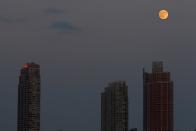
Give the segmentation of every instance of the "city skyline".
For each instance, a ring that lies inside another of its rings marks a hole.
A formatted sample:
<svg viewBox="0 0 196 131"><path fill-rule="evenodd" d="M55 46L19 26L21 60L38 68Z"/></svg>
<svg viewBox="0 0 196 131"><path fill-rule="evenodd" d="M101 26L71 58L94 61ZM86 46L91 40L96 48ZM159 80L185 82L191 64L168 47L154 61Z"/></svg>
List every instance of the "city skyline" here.
<svg viewBox="0 0 196 131"><path fill-rule="evenodd" d="M175 104L173 100L173 82L170 77L170 72L165 72L163 69L163 61L153 61L152 64L152 73L145 72L145 70L143 67L143 129L138 129L145 131L155 130L157 131L161 130L172 131L179 131L176 129L174 129L174 117L173 119L174 110L173 109ZM17 123L18 131L27 130L40 131L40 85L40 66L32 62L23 65L19 78L18 93L18 119ZM101 131L107 131L114 130L118 131L122 130L123 131L134 130L138 130L137 128L129 127L129 114L132 109L129 106L128 97L128 86L125 81L120 80L116 80L109 83L107 87L105 87L104 92L101 92L101 125Z"/></svg>
<svg viewBox="0 0 196 131"><path fill-rule="evenodd" d="M142 72L143 67L150 70L152 61L164 61L166 70L170 71L175 85L174 97L175 107L174 109L175 129L181 129L188 128L195 129L196 99L195 94L196 88L196 75L195 71L196 63L194 56L196 56L196 31L195 0L130 0L43 0L35 1L17 0L0 0L0 60L0 86L1 90L0 95L0 113L1 131L14 131L17 127L16 123L17 119L17 90L19 69L26 62L33 61L41 65L42 82L41 111L41 131L53 131L57 129L62 129L70 131L100 131L100 93L105 85L111 81L116 80L125 80L129 88L129 99L131 110L129 114L130 121L129 127L138 127L138 130L142 129L142 91L143 87ZM169 11L169 17L166 21L160 20L158 12L162 9Z"/></svg>

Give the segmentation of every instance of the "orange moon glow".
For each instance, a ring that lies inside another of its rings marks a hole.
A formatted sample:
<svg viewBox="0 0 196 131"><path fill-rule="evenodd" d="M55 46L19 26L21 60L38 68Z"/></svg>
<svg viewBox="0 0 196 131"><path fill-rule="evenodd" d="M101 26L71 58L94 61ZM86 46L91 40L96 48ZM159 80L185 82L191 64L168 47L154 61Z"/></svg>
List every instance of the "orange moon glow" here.
<svg viewBox="0 0 196 131"><path fill-rule="evenodd" d="M163 20L164 20L168 19L169 15L168 11L166 10L162 10L160 11L159 12L159 18Z"/></svg>

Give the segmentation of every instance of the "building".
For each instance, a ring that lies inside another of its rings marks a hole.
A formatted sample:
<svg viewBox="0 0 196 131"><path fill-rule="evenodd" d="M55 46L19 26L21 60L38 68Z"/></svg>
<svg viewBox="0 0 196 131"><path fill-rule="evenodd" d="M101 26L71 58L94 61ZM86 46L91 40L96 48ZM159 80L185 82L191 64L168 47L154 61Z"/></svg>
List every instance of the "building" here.
<svg viewBox="0 0 196 131"><path fill-rule="evenodd" d="M143 74L143 130L146 131L173 131L173 83L171 80L170 76L170 72L167 72L163 71L163 62L153 62L152 73L147 73L144 69Z"/></svg>
<svg viewBox="0 0 196 131"><path fill-rule="evenodd" d="M137 131L137 128L133 128L128 131Z"/></svg>
<svg viewBox="0 0 196 131"><path fill-rule="evenodd" d="M101 94L101 131L128 131L128 87L124 81L116 81L111 83L110 83Z"/></svg>
<svg viewBox="0 0 196 131"><path fill-rule="evenodd" d="M18 90L18 106L17 131L40 131L40 66L34 63L27 63L22 67L21 72L19 79Z"/></svg>

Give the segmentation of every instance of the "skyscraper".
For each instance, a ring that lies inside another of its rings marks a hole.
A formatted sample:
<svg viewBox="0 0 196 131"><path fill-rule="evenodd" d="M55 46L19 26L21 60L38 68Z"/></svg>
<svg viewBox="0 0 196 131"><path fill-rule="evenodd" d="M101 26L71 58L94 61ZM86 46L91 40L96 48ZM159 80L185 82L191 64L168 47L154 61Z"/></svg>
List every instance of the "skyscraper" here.
<svg viewBox="0 0 196 131"><path fill-rule="evenodd" d="M104 92L101 93L101 131L128 131L128 87L124 81L118 81L110 83L107 87L106 87Z"/></svg>
<svg viewBox="0 0 196 131"><path fill-rule="evenodd" d="M137 131L137 128L133 128L128 131Z"/></svg>
<svg viewBox="0 0 196 131"><path fill-rule="evenodd" d="M18 116L17 127L17 131L40 131L40 66L34 63L27 63L22 67L21 72L19 79L18 92Z"/></svg>
<svg viewBox="0 0 196 131"><path fill-rule="evenodd" d="M173 131L173 83L171 80L170 76L170 72L167 72L163 71L163 62L153 62L152 73L147 73L144 69L143 74L143 127L144 131Z"/></svg>

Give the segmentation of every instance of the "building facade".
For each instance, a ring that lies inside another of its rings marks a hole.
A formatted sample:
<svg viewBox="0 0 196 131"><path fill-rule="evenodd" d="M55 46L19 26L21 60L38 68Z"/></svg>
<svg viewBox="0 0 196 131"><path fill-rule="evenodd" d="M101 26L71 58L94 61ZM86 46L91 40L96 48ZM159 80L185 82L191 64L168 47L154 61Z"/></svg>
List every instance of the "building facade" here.
<svg viewBox="0 0 196 131"><path fill-rule="evenodd" d="M27 63L22 67L19 79L18 90L18 107L17 126L17 131L40 131L40 67L38 64L32 63Z"/></svg>
<svg viewBox="0 0 196 131"><path fill-rule="evenodd" d="M167 72L163 71L163 62L153 62L152 73L147 73L144 69L143 74L143 130L146 131L173 131L173 83L171 80L170 76L170 72Z"/></svg>
<svg viewBox="0 0 196 131"><path fill-rule="evenodd" d="M128 131L128 87L124 81L118 81L110 83L107 87L106 87L104 92L101 93L101 131Z"/></svg>

